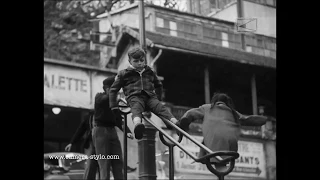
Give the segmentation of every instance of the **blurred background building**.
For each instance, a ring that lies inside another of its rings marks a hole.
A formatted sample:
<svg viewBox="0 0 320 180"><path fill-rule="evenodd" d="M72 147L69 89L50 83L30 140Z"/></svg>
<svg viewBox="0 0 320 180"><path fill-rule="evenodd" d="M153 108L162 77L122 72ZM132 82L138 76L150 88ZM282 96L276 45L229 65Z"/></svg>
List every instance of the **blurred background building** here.
<svg viewBox="0 0 320 180"><path fill-rule="evenodd" d="M234 171L225 178L232 179L265 179L272 180L276 179L276 25L276 0L243 0L243 18L257 18L257 28L255 32L241 34L236 30L238 13L237 0L145 0L145 13L146 38L148 65L154 68L162 81L165 89L164 102L174 115L179 118L190 108L197 107L205 103L209 103L214 91L227 92L234 100L236 109L243 114L262 114L269 117L267 124L260 128L242 127L239 148L240 157L237 161ZM129 65L127 53L131 48L139 45L139 29L138 6L136 1L119 1L100 1L76 1L71 5L65 1L57 1L54 5L49 2L45 3L45 19L44 80L45 100L44 119L45 123L44 137L45 143L56 151L63 151L79 123L93 106L94 94L102 90L102 79L115 74ZM212 179L216 178L206 167L199 164L188 165L193 160L176 147L174 153L175 169L175 175L188 179ZM137 162L137 142L128 140L128 156L133 158L128 159L128 165L134 167ZM191 124L189 133L201 141L202 136L200 120ZM194 154L200 149L184 139L183 145ZM163 153L166 149L157 136L156 149L157 153ZM152 119L174 137L174 133L166 129L158 118L153 115ZM52 107L59 107L61 111L58 115L52 111ZM167 156L163 154L162 160L168 162ZM130 117L127 124L133 128ZM76 147L75 151L81 151L80 147ZM245 42L240 41L243 34ZM66 11L69 7L74 11ZM121 141L123 133L119 133ZM168 172L168 164L164 168Z"/></svg>

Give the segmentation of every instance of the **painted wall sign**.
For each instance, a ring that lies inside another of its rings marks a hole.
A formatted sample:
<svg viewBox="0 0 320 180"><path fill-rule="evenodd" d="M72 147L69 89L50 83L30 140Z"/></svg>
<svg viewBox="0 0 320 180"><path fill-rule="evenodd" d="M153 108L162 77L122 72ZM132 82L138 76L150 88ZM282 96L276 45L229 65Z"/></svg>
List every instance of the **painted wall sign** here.
<svg viewBox="0 0 320 180"><path fill-rule="evenodd" d="M90 94L91 92L90 77L87 72L80 69L73 68L56 65L44 64L44 103L47 104L67 106L84 108L88 108L90 104L91 99Z"/></svg>
<svg viewBox="0 0 320 180"><path fill-rule="evenodd" d="M263 143L244 141L238 141L238 152L240 156L236 161L234 171L227 176L247 177L251 177L266 178L266 173L265 156L263 147ZM194 160L178 147L174 147L174 156L175 170L176 172L185 173L211 174L212 174L205 165L199 163L195 163L191 164ZM186 148L188 152L190 152L198 156L199 150L200 148L191 141L185 138L181 141L182 146ZM202 142L203 137L199 136L193 136L197 141Z"/></svg>
<svg viewBox="0 0 320 180"><path fill-rule="evenodd" d="M251 177L255 177L266 178L266 165L264 148L263 147L263 143L244 141L239 141L238 144L238 151L240 155L240 156L236 161L235 167L233 171L230 175L241 176Z"/></svg>

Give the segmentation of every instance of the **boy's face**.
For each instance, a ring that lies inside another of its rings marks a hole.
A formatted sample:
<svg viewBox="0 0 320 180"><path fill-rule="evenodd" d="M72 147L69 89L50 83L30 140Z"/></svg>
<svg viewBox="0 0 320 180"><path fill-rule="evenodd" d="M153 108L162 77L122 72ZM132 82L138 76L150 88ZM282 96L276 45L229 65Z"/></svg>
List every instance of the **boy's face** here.
<svg viewBox="0 0 320 180"><path fill-rule="evenodd" d="M140 59L135 59L132 57L131 56L130 61L131 65L135 68L139 70L142 70L144 68L145 64L145 57L141 57Z"/></svg>

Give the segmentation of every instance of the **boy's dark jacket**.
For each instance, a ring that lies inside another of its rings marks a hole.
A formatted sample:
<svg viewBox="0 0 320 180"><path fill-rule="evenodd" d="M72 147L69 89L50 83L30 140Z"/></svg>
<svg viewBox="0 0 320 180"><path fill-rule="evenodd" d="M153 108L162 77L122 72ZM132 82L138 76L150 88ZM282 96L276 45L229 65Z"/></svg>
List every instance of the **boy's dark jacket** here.
<svg viewBox="0 0 320 180"><path fill-rule="evenodd" d="M97 93L95 97L95 101L94 108L95 109L94 114L94 122L97 126L108 127L112 127L116 126L117 127L122 131L123 131L122 124L123 121L116 118L112 112L109 105L109 94L105 92L101 92L103 93ZM126 127L127 133L131 133L131 132L127 125Z"/></svg>
<svg viewBox="0 0 320 180"><path fill-rule="evenodd" d="M117 101L116 103L117 95L118 91L122 88L125 95L127 99L133 95L135 95L140 94L143 89L150 97L153 96L157 96L160 101L161 101L162 89L162 84L160 80L158 78L156 74L149 66L145 66L145 68L141 75L140 74L137 70L131 67L129 67L126 69L119 71L118 75L116 77L115 81L111 87L109 92L110 102L110 108L118 107L117 106Z"/></svg>

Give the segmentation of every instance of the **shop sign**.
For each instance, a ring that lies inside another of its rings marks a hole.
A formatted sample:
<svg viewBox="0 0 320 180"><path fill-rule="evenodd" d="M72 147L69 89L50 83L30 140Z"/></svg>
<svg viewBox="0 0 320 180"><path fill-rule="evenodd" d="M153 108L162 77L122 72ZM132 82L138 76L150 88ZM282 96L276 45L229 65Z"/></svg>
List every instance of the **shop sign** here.
<svg viewBox="0 0 320 180"><path fill-rule="evenodd" d="M67 106L83 108L89 108L91 101L90 93L91 95L90 77L87 72L78 68L73 68L56 65L48 64L44 64L44 103L46 104Z"/></svg>
<svg viewBox="0 0 320 180"><path fill-rule="evenodd" d="M206 165L199 163L192 163L194 160L178 147L176 145L174 148L174 167L176 172L185 173L193 173L208 174L212 174L211 172L207 170ZM198 157L199 149L199 147L193 143L193 142L188 139L184 137L182 141L181 140L181 145L189 152ZM194 138L199 142L202 142L203 137L199 136L191 136ZM177 135L174 139L178 139Z"/></svg>
<svg viewBox="0 0 320 180"><path fill-rule="evenodd" d="M239 141L238 144L238 151L240 155L241 156L237 159L236 160L235 167L233 171L230 175L239 176L251 177L266 178L266 167L265 154L263 146L263 143L255 142L243 141Z"/></svg>
<svg viewBox="0 0 320 180"><path fill-rule="evenodd" d="M265 156L263 147L263 143L244 141L238 141L238 152L241 156L236 160L234 170L227 176L246 177L251 177L266 178L266 173ZM174 159L175 171L181 173L188 173L209 174L213 174L207 169L206 165L198 163L192 163L194 160L178 147L174 147ZM192 153L198 157L199 150L200 148L191 141L184 137L181 143L182 145L188 152ZM203 137L199 136L193 136L198 142L202 142Z"/></svg>

